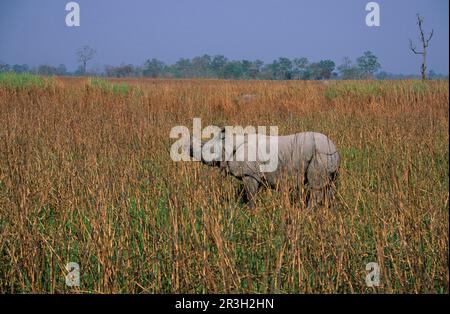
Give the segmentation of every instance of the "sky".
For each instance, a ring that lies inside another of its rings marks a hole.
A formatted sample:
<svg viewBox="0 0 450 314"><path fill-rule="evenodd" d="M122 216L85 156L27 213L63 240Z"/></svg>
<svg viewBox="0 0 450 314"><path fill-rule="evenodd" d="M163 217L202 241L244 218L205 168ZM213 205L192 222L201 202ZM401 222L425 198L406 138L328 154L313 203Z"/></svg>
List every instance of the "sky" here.
<svg viewBox="0 0 450 314"><path fill-rule="evenodd" d="M80 27L68 27L65 22L68 13L65 9L68 0L0 0L0 61L12 64L26 63L35 66L42 64L58 65L65 64L69 70L75 70L77 66L76 49L84 45L90 45L98 52L88 66L117 65L122 63L143 64L148 58L156 58L168 63L173 63L181 57L189 58L205 54L221 54L230 59L261 60L268 63L281 56L290 57L307 57L311 62L329 58L339 65L346 55L354 60L369 49L378 57L383 69L389 73L418 74L421 58L410 51L408 39L413 39L419 47L418 29L416 23L416 13L420 13L425 19L424 25L426 33L434 28L434 34L428 49L428 68L447 75L449 70L449 0L378 0L380 11L380 27L368 27L365 22L367 0L142 0L77 0L80 7Z"/></svg>

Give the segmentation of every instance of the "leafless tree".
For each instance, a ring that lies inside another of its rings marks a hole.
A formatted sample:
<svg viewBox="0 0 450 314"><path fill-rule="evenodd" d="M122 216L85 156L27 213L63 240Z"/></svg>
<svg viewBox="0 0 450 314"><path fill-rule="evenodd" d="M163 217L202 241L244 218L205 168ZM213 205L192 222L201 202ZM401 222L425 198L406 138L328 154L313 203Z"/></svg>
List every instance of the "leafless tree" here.
<svg viewBox="0 0 450 314"><path fill-rule="evenodd" d="M83 74L87 73L86 72L86 66L87 62L93 58L96 52L94 49L87 45L84 46L78 49L76 53L78 57L78 60L82 65Z"/></svg>
<svg viewBox="0 0 450 314"><path fill-rule="evenodd" d="M434 31L432 30L429 35L426 39L423 29L423 17L421 17L418 13L417 15L417 23L419 27L420 33L420 39L422 43L422 51L418 51L416 47L413 43L411 39L409 39L410 49L411 49L413 53L417 54L422 55L422 59L421 72L422 80L426 80L426 59L427 49L428 47Z"/></svg>

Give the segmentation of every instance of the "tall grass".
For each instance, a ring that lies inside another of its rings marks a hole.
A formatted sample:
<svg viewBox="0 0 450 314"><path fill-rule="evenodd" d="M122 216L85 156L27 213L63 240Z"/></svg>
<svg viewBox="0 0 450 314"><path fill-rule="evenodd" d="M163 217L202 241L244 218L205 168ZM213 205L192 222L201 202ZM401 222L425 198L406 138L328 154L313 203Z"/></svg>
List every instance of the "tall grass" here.
<svg viewBox="0 0 450 314"><path fill-rule="evenodd" d="M431 82L419 87L415 81L377 82L339 82L328 85L312 82L162 81L126 81L128 88L138 87L144 92L132 97L97 86L105 83L73 84L67 79L50 90L26 87L19 92L8 84L0 84L0 292L67 292L162 293L166 292L337 293L448 293L449 280L448 257L448 191L449 187L448 166L448 82ZM278 125L281 134L312 130L325 133L337 144L342 156L337 209L308 211L300 203L292 204L284 191L263 191L255 209L251 210L241 201L240 182L230 177L222 178L219 171L193 162L179 163L171 161L169 131L175 125L191 126L193 117L201 117L203 124ZM73 289L65 285L65 264L77 262L81 269L81 286ZM380 287L366 288L366 265L376 261L381 269ZM242 93L258 95L247 102L234 101Z"/></svg>
<svg viewBox="0 0 450 314"><path fill-rule="evenodd" d="M0 86L14 87L18 88L27 87L44 87L53 84L53 78L46 78L28 73L20 73L20 74L12 72L4 72L0 74Z"/></svg>
<svg viewBox="0 0 450 314"><path fill-rule="evenodd" d="M108 93L112 93L116 95L118 95L127 96L130 92L131 89L129 85L124 83L113 83L105 79L94 78L90 78L89 81L89 85L104 92Z"/></svg>

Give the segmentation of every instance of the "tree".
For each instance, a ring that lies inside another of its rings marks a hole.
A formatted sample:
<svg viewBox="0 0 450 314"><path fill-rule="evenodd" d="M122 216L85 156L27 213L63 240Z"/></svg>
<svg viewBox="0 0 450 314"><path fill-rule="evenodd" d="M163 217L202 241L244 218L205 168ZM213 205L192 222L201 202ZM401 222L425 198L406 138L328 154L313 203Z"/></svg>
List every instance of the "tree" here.
<svg viewBox="0 0 450 314"><path fill-rule="evenodd" d="M277 68L277 73L276 77L279 79L284 80L290 80L292 76L292 74L293 66L292 61L287 58L283 57L280 57L277 62L278 67Z"/></svg>
<svg viewBox="0 0 450 314"><path fill-rule="evenodd" d="M413 43L411 39L409 39L410 48L414 54L417 54L422 55L421 75L422 79L422 80L426 80L426 72L427 68L426 65L426 59L427 49L434 32L433 28L428 37L428 38L425 37L423 29L423 19L418 13L417 15L417 24L419 28L420 34L420 39L422 43L422 51L418 51L416 47Z"/></svg>
<svg viewBox="0 0 450 314"><path fill-rule="evenodd" d="M211 57L206 54L200 57L194 57L191 62L192 64L192 68L195 77L206 77L210 76L209 70L210 70Z"/></svg>
<svg viewBox="0 0 450 314"><path fill-rule="evenodd" d="M381 68L380 62L379 64L378 59L371 51L365 51L363 56L357 58L357 62L361 75L365 78L373 78L374 74Z"/></svg>
<svg viewBox="0 0 450 314"><path fill-rule="evenodd" d="M144 65L143 74L145 76L155 78L162 76L164 71L166 67L164 63L164 62L161 61L154 58L146 61Z"/></svg>
<svg viewBox="0 0 450 314"><path fill-rule="evenodd" d="M330 79L335 68L335 63L331 60L322 60L320 61L315 63L311 63L308 67L308 79L320 80L325 79Z"/></svg>
<svg viewBox="0 0 450 314"><path fill-rule="evenodd" d="M65 65L64 64L60 64L56 69L56 73L58 76L62 76L67 74L67 69Z"/></svg>
<svg viewBox="0 0 450 314"><path fill-rule="evenodd" d="M190 60L189 59L181 58L172 66L171 67L171 72L173 72L174 76L178 78L184 78L191 77L192 75L192 64Z"/></svg>
<svg viewBox="0 0 450 314"><path fill-rule="evenodd" d="M81 65L79 65L76 70L75 70L73 74L76 76L80 76L84 74L83 71L83 66Z"/></svg>
<svg viewBox="0 0 450 314"><path fill-rule="evenodd" d="M130 77L134 71L134 66L131 64L123 64L119 67L118 68L118 77Z"/></svg>
<svg viewBox="0 0 450 314"><path fill-rule="evenodd" d="M352 60L348 57L344 57L343 63L339 66L337 68L340 74L341 78L345 80L352 79L358 79L360 76L360 72L358 67L352 63Z"/></svg>
<svg viewBox="0 0 450 314"><path fill-rule="evenodd" d="M238 79L242 77L242 63L239 61L230 61L229 63L228 61L224 68L224 78L229 79Z"/></svg>
<svg viewBox="0 0 450 314"><path fill-rule="evenodd" d="M251 79L255 79L260 75L262 66L264 65L264 62L260 60L257 60L252 62L250 67L249 70L249 76Z"/></svg>
<svg viewBox="0 0 450 314"><path fill-rule="evenodd" d="M293 70L293 64L291 60L287 58L283 57L281 57L276 60L275 60L270 64L267 65L264 70L265 70L266 74L265 76L270 79L279 80L289 80L292 78Z"/></svg>
<svg viewBox="0 0 450 314"><path fill-rule="evenodd" d="M320 77L323 79L330 79L335 68L335 63L331 60L321 60L318 65L319 65L320 73Z"/></svg>
<svg viewBox="0 0 450 314"><path fill-rule="evenodd" d="M23 65L17 64L15 64L12 68L13 71L17 73L22 73L29 72L29 66L26 64L21 64Z"/></svg>
<svg viewBox="0 0 450 314"><path fill-rule="evenodd" d="M10 65L6 63L0 61L0 73L2 72L6 72L10 71Z"/></svg>
<svg viewBox="0 0 450 314"><path fill-rule="evenodd" d="M116 67L111 67L109 68L109 72L110 76L121 77L129 77L134 71L134 66L131 64L126 64L122 63L120 66Z"/></svg>
<svg viewBox="0 0 450 314"><path fill-rule="evenodd" d="M428 73L428 78L433 79L438 77L438 75L432 68Z"/></svg>
<svg viewBox="0 0 450 314"><path fill-rule="evenodd" d="M273 75L272 64L268 63L270 64L264 64L261 68L259 75L260 78L266 80L270 80L274 79Z"/></svg>
<svg viewBox="0 0 450 314"><path fill-rule="evenodd" d="M82 71L84 75L86 72L86 66L88 61L89 61L95 56L96 52L94 49L87 45L85 45L77 50L76 54L78 57L78 62L80 62L82 66Z"/></svg>
<svg viewBox="0 0 450 314"><path fill-rule="evenodd" d="M105 68L105 72L108 77L128 77L135 73L135 69L133 65L129 64L124 64L122 63L121 65L116 67L112 66L106 66Z"/></svg>
<svg viewBox="0 0 450 314"><path fill-rule="evenodd" d="M307 58L301 57L303 58L295 58L292 63L293 63L293 78L296 79L305 79L306 74L309 62Z"/></svg>
<svg viewBox="0 0 450 314"><path fill-rule="evenodd" d="M212 59L210 65L210 67L216 77L223 78L223 76L224 68L227 62L227 58L222 55L215 55Z"/></svg>
<svg viewBox="0 0 450 314"><path fill-rule="evenodd" d="M241 63L241 69L242 73L241 74L241 78L246 79L250 78L251 76L250 71L251 73L252 66L252 62L248 60L242 60Z"/></svg>
<svg viewBox="0 0 450 314"><path fill-rule="evenodd" d="M391 78L391 76L388 72L384 71L381 71L377 73L376 78L380 80L383 80Z"/></svg>
<svg viewBox="0 0 450 314"><path fill-rule="evenodd" d="M308 67L309 75L308 79L319 80L321 79L320 72L320 68L318 63L316 62L312 62Z"/></svg>
<svg viewBox="0 0 450 314"><path fill-rule="evenodd" d="M57 68L49 65L43 64L38 67L37 72L40 75L50 76L57 75Z"/></svg>

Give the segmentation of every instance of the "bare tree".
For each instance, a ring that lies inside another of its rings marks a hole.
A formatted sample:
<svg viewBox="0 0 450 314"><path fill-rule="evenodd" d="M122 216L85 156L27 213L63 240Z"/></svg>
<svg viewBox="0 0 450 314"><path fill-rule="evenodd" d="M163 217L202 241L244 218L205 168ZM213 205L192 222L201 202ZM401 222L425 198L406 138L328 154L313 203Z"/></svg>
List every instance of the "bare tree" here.
<svg viewBox="0 0 450 314"><path fill-rule="evenodd" d="M96 52L94 49L87 45L85 45L77 50L76 55L78 56L78 60L82 65L82 69L84 75L86 72L86 66L87 62L93 58Z"/></svg>
<svg viewBox="0 0 450 314"><path fill-rule="evenodd" d="M416 47L413 43L411 39L409 39L410 49L411 49L413 53L422 55L422 59L421 72L422 80L426 80L426 55L427 51L426 50L433 35L434 30L432 30L427 39L425 36L422 25L423 25L423 17L421 17L418 13L417 16L417 23L419 27L420 33L420 39L422 43L422 51L418 51Z"/></svg>

